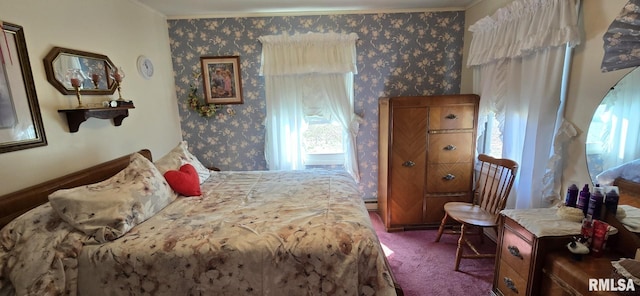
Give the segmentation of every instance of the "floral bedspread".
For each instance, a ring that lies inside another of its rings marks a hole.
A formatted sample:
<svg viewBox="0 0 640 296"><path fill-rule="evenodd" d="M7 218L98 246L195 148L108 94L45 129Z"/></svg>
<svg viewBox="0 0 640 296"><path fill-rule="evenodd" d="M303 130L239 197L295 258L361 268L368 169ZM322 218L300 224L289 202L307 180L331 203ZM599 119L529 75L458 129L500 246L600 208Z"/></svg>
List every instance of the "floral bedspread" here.
<svg viewBox="0 0 640 296"><path fill-rule="evenodd" d="M394 285L384 260L384 255L356 185L348 174L317 170L312 171L216 172L202 185L203 197L181 197L161 211L117 240L103 244L91 244L85 236L60 220L48 204L42 205L5 227L0 234L0 294L19 294L52 295L56 294L83 295L395 295Z"/></svg>

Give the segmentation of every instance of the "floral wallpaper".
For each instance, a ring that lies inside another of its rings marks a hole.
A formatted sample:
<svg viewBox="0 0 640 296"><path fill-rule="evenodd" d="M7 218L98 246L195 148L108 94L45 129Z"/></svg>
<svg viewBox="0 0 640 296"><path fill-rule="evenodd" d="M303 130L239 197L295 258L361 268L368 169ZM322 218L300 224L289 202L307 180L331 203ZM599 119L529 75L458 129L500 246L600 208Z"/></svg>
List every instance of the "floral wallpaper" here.
<svg viewBox="0 0 640 296"><path fill-rule="evenodd" d="M459 94L464 30L464 11L436 12L360 14L222 18L168 20L168 26L183 137L189 144L190 149L206 166L214 166L224 170L267 170L264 154L264 120L266 107L263 77L259 76L261 44L257 39L262 35L291 34L317 32L357 33L358 73L354 78L355 98L355 112L364 117L357 140L357 145L361 179L360 186L366 200L377 198L378 136L378 101L380 97L443 94ZM244 103L240 105L226 105L212 118L202 118L187 105L190 85L196 85L202 97L202 79L193 77L201 72L200 56L229 56L240 55L242 87Z"/></svg>
<svg viewBox="0 0 640 296"><path fill-rule="evenodd" d="M607 31L603 36L604 46L604 54L601 66L602 72L606 72L638 66L640 65L640 53L638 50L638 40L637 36L638 28L638 19L640 19L640 0L630 0L624 6L619 14L609 26Z"/></svg>

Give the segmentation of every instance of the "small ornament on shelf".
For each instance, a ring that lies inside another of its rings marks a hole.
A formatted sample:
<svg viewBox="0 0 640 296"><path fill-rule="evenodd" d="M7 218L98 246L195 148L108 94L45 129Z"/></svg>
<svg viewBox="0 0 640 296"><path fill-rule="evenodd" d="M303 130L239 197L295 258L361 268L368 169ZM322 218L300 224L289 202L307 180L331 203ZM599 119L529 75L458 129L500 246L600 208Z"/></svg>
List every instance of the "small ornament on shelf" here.
<svg viewBox="0 0 640 296"><path fill-rule="evenodd" d="M129 100L130 101L122 100L123 101L118 100L117 103L117 107L130 107L134 106L133 101Z"/></svg>
<svg viewBox="0 0 640 296"><path fill-rule="evenodd" d="M73 69L68 71L68 78L72 87L73 87L76 93L76 97L78 102L78 104L77 108L84 108L84 106L82 103L80 93L79 91L82 86L83 78L84 80L83 73L78 69Z"/></svg>
<svg viewBox="0 0 640 296"><path fill-rule="evenodd" d="M125 76L125 74L121 67L119 67L115 69L116 70L112 73L112 77L116 83L117 88L118 92L118 101L124 101L124 100L121 95L121 83Z"/></svg>

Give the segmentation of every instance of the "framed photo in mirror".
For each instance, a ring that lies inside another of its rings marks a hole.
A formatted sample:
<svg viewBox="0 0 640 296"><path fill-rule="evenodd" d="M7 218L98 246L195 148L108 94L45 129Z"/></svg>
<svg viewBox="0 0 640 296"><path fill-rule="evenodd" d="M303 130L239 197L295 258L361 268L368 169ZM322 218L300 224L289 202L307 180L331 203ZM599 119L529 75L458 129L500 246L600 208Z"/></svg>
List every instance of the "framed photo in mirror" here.
<svg viewBox="0 0 640 296"><path fill-rule="evenodd" d="M220 104L243 104L240 70L239 56L222 56L220 57L200 57L203 76L205 100L207 103Z"/></svg>
<svg viewBox="0 0 640 296"><path fill-rule="evenodd" d="M24 149L47 145L47 143L30 65L23 28L18 25L2 22L0 26L6 38L0 44L0 153L4 153Z"/></svg>

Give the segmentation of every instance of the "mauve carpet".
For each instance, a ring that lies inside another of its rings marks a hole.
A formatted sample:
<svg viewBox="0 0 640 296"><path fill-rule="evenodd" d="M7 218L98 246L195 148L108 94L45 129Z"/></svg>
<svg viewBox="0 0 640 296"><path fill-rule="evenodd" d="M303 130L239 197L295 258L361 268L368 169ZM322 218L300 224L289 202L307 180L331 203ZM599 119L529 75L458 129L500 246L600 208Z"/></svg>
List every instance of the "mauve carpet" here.
<svg viewBox="0 0 640 296"><path fill-rule="evenodd" d="M429 230L412 230L400 232L386 232L379 216L376 212L369 212L373 224L388 260L393 273L404 292L405 296L450 295L460 296L483 295L490 295L494 270L494 258L484 259L462 259L459 272L454 271L455 254L458 235L443 235L440 242L436 243L437 229ZM481 245L478 235L474 235L469 238L481 252L495 252L496 244L487 237ZM465 253L472 252L467 247Z"/></svg>

